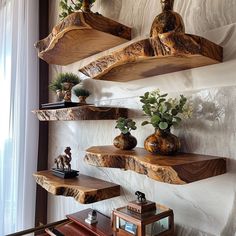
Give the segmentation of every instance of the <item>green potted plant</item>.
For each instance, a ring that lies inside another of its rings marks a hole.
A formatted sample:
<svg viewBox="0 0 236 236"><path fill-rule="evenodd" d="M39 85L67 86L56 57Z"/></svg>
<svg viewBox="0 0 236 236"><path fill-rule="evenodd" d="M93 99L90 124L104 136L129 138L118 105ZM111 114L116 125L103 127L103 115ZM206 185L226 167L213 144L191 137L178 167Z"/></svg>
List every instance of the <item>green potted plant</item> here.
<svg viewBox="0 0 236 236"><path fill-rule="evenodd" d="M137 144L137 141L135 137L130 134L131 130L136 130L136 122L131 119L127 118L120 117L116 122L117 123L115 127L121 131L121 133L119 136L115 137L113 141L113 145L118 148L124 150L130 150L134 148Z"/></svg>
<svg viewBox="0 0 236 236"><path fill-rule="evenodd" d="M63 19L70 14L77 11L81 10L85 12L90 12L90 10L93 4L96 0L64 0L60 0L59 7L60 5L61 10L61 14L58 16L62 19Z"/></svg>
<svg viewBox="0 0 236 236"><path fill-rule="evenodd" d="M187 98L181 94L179 99L167 98L168 94L161 94L159 89L152 92L145 92L144 96L140 96L140 100L143 104L142 108L145 115L147 115L150 119L147 121L142 122L142 126L150 124L155 128L155 133L147 137L144 143L144 146L146 150L152 153L156 153L164 155L169 155L174 154L179 151L180 147L180 142L178 138L171 133L171 127L177 125L181 122L182 118L187 118L191 116L191 108L187 102Z"/></svg>
<svg viewBox="0 0 236 236"><path fill-rule="evenodd" d="M90 94L91 93L87 90L82 88L76 88L74 89L74 93L78 98L80 103L85 103L86 105L86 99Z"/></svg>
<svg viewBox="0 0 236 236"><path fill-rule="evenodd" d="M81 82L81 81L77 75L72 73L59 73L56 78L56 79L51 82L49 86L49 89L53 91L57 94L59 102L60 101L62 100L67 101L71 101L71 91L72 87Z"/></svg>

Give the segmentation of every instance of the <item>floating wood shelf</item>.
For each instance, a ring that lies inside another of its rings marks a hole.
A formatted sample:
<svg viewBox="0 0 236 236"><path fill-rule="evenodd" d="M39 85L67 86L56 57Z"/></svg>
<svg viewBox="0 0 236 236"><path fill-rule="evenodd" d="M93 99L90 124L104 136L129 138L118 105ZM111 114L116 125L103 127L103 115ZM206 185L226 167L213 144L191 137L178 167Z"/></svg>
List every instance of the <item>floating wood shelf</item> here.
<svg viewBox="0 0 236 236"><path fill-rule="evenodd" d="M63 121L82 120L106 120L117 119L120 117L127 117L128 113L128 109L124 108L112 107L98 107L87 105L83 106L74 107L66 108L56 109L34 110L33 113L37 115L38 119L41 121Z"/></svg>
<svg viewBox="0 0 236 236"><path fill-rule="evenodd" d="M83 204L87 204L115 197L120 195L120 186L113 183L108 182L95 178L81 174L77 177L70 179L64 179L54 176L51 171L41 171L33 174L35 178L37 183L49 192L55 195L61 195L75 198L75 200Z"/></svg>
<svg viewBox="0 0 236 236"><path fill-rule="evenodd" d="M52 33L46 38L41 40L34 45L38 50L38 56L49 64L66 65L77 61L121 44L131 39L131 28L107 18L97 13L89 12L77 12L69 15L59 24L53 28Z"/></svg>
<svg viewBox="0 0 236 236"><path fill-rule="evenodd" d="M150 154L142 148L135 148L134 150L128 151L119 150L112 146L96 146L88 149L86 151L85 161L91 165L102 167L121 168L127 170L132 170L138 173L146 175L155 180L171 184L184 184L219 175L226 173L226 159L220 157L204 155L185 153L178 154L174 156L163 156Z"/></svg>
<svg viewBox="0 0 236 236"><path fill-rule="evenodd" d="M222 61L223 55L223 48L208 40L198 36L188 34L173 32L169 32L167 33L159 34L156 39L149 38L133 43L123 49L115 51L108 55L100 58L96 60L79 70L81 75L94 79L124 82L132 80L136 80L158 75L184 70L218 63Z"/></svg>

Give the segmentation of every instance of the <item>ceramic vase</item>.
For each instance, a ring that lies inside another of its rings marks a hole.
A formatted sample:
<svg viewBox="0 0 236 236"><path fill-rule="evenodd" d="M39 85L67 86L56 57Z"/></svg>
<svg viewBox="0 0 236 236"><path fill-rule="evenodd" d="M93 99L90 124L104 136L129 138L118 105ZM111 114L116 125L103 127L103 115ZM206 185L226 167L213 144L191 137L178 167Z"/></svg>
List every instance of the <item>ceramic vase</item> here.
<svg viewBox="0 0 236 236"><path fill-rule="evenodd" d="M170 130L164 130L156 129L154 134L151 135L147 137L144 143L144 145L145 149L151 153L155 154L168 155L173 155L177 153L180 149L180 143L179 138L171 133Z"/></svg>
<svg viewBox="0 0 236 236"><path fill-rule="evenodd" d="M121 133L120 135L114 138L113 143L114 146L119 149L126 150L130 150L134 148L137 144L137 142L136 138L129 133L125 134Z"/></svg>

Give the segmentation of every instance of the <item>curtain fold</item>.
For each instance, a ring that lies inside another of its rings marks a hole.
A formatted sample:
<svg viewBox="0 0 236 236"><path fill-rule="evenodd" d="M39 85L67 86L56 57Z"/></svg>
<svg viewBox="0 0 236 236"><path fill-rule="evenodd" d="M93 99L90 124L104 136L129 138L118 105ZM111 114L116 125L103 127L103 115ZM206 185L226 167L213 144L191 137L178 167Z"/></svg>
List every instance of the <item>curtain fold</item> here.
<svg viewBox="0 0 236 236"><path fill-rule="evenodd" d="M37 53L33 46L34 42L38 40L38 0L0 0L0 89L1 112L0 121L0 235L7 234L34 226L35 210L35 193L36 185L32 175L36 170L37 165L38 143L38 122L31 112L38 107L38 64Z"/></svg>

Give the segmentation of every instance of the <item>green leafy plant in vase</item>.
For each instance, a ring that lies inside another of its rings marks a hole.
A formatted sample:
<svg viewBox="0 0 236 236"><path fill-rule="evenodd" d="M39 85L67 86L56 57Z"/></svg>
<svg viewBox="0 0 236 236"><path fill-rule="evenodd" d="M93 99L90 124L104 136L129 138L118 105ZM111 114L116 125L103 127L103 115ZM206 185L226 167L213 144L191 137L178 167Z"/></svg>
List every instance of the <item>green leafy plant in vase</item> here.
<svg viewBox="0 0 236 236"><path fill-rule="evenodd" d="M75 88L74 90L74 94L78 97L79 101L79 103L82 103L86 104L86 98L91 95L89 91L85 89L81 88Z"/></svg>
<svg viewBox="0 0 236 236"><path fill-rule="evenodd" d="M145 149L150 152L156 154L168 155L172 155L176 153L180 150L180 143L179 138L171 133L171 126L177 126L182 120L182 118L189 118L192 112L190 106L187 102L187 98L181 94L179 99L175 98L167 98L168 94L161 94L159 89L154 91L145 93L144 96L140 96L140 100L143 104L142 108L145 115L147 115L150 119L147 121L142 122L142 126L150 124L155 128L155 133L147 137L144 143Z"/></svg>
<svg viewBox="0 0 236 236"><path fill-rule="evenodd" d="M57 97L59 101L63 101L62 100L69 102L71 101L71 91L72 87L80 83L81 81L77 75L72 73L59 73L55 79L50 83L49 88L51 90L57 94Z"/></svg>
<svg viewBox="0 0 236 236"><path fill-rule="evenodd" d="M134 148L137 144L137 141L135 137L130 134L131 130L135 130L137 129L136 124L136 122L131 119L122 117L121 117L116 121L116 126L114 127L118 129L122 132L121 133L119 136L115 137L113 141L113 145L117 148L124 150L130 150Z"/></svg>
<svg viewBox="0 0 236 236"><path fill-rule="evenodd" d="M90 10L93 4L96 0L60 0L59 7L60 5L61 11L61 12L59 16L62 20L63 19L72 13L76 12L80 10L84 11L85 12L90 12Z"/></svg>

